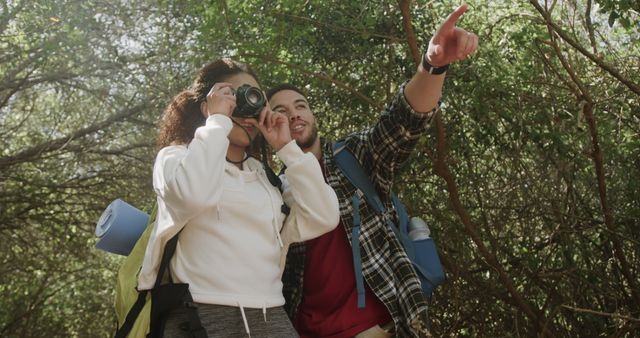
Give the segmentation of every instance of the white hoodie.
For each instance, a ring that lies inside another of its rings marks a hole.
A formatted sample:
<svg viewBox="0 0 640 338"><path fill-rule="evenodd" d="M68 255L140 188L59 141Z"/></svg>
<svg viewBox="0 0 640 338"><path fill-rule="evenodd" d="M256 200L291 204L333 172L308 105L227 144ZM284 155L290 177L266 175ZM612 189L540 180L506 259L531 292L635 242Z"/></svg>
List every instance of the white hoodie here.
<svg viewBox="0 0 640 338"><path fill-rule="evenodd" d="M217 114L208 118L205 125L197 129L194 138L188 146L183 145L165 147L158 153L154 167L153 183L157 196L158 210L156 222L148 244L138 281L138 290L152 289L155 281L165 243L181 230L176 250L170 265L173 281L177 283L188 283L194 302L254 308L274 307L283 305L281 276L284 258L289 244L314 238L334 229L339 221L338 199L332 188L325 183L318 161L311 153L304 154L293 140L276 153L287 167L284 197L291 210L287 218L281 211L283 197L278 190L269 183L261 163L252 158L244 162L243 171L227 162L225 158L229 142L227 136L233 125L227 116Z"/></svg>

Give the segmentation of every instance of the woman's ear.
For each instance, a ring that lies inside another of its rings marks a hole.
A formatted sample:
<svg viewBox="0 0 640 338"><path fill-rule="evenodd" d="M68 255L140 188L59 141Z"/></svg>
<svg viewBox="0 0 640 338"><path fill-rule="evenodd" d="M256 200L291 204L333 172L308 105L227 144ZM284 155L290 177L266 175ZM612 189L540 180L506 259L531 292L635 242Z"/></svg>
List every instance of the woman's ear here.
<svg viewBox="0 0 640 338"><path fill-rule="evenodd" d="M205 119L207 119L209 116L207 105L207 103L208 102L205 101L201 102L200 107L201 112Z"/></svg>

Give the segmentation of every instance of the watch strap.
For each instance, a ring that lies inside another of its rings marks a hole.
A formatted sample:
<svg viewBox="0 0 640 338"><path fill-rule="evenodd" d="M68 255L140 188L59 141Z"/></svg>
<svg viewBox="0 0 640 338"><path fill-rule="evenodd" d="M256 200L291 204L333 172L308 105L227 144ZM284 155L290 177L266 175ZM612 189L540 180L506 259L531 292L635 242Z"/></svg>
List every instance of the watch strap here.
<svg viewBox="0 0 640 338"><path fill-rule="evenodd" d="M430 74L437 75L445 73L449 67L449 64L443 66L437 67L434 66L430 64L427 60L427 53L423 54L422 62L422 66L425 71Z"/></svg>

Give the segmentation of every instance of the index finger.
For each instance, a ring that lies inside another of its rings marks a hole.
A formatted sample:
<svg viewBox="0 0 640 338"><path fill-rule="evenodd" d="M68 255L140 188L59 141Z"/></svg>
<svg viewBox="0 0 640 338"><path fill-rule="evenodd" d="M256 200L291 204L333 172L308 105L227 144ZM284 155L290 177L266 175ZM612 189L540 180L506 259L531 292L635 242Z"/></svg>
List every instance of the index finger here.
<svg viewBox="0 0 640 338"><path fill-rule="evenodd" d="M448 29L453 29L455 26L460 17L465 13L468 8L467 4L466 3L461 5L452 12L443 23L440 28L439 30Z"/></svg>
<svg viewBox="0 0 640 338"><path fill-rule="evenodd" d="M269 114L270 110L268 106L266 104L259 116L259 117L258 121L260 125L263 125Z"/></svg>

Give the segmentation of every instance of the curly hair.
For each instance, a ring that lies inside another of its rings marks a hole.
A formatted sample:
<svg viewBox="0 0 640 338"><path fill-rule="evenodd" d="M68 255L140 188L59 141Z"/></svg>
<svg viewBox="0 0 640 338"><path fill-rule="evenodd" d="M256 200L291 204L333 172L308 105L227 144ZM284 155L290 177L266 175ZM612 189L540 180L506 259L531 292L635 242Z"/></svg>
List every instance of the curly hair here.
<svg viewBox="0 0 640 338"><path fill-rule="evenodd" d="M158 147L161 148L171 145L190 143L193 138L197 128L204 125L206 120L202 114L200 108L201 103L206 101L206 95L214 84L218 82L222 82L233 75L245 73L251 75L259 83L257 75L245 64L225 58L211 62L199 70L194 81L189 89L183 91L174 97L166 109L159 125L160 130L157 142ZM259 142L255 142L254 146Z"/></svg>

